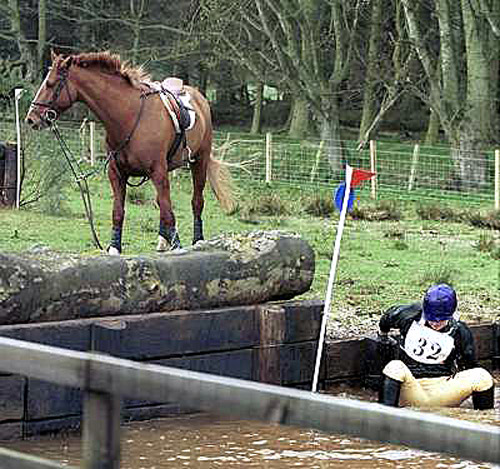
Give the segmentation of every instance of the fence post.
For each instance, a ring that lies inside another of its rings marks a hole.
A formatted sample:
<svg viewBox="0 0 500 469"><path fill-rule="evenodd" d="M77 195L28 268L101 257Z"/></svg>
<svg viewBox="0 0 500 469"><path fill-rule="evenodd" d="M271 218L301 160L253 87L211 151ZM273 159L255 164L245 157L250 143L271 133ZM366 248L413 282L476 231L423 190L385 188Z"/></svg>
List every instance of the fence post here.
<svg viewBox="0 0 500 469"><path fill-rule="evenodd" d="M266 133L266 180L265 178L266 183L270 183L272 178L272 135L270 132Z"/></svg>
<svg viewBox="0 0 500 469"><path fill-rule="evenodd" d="M376 141L372 140L370 140L370 168L371 172L375 173L375 176L371 178L371 197L372 199L376 199L377 178L378 178L376 165L377 167L376 148Z"/></svg>
<svg viewBox="0 0 500 469"><path fill-rule="evenodd" d="M16 208L19 209L20 207L21 177L21 132L20 128L19 105L19 100L25 89L19 88L15 88L15 105L16 125L17 147L17 165L16 188Z"/></svg>
<svg viewBox="0 0 500 469"><path fill-rule="evenodd" d="M18 183L19 179L19 150L18 152L19 145L5 143L4 154L5 158L4 163L4 177L2 182L4 186L4 201L7 206L19 208L19 187Z"/></svg>
<svg viewBox="0 0 500 469"><path fill-rule="evenodd" d="M83 458L82 469L119 469L120 465L120 418L121 400L119 396L106 393L102 393L87 391L84 398L83 419L83 446L82 450Z"/></svg>
<svg viewBox="0 0 500 469"><path fill-rule="evenodd" d="M500 150L497 149L495 152L495 210L500 210Z"/></svg>
<svg viewBox="0 0 500 469"><path fill-rule="evenodd" d="M89 125L90 129L90 158L91 166L94 166L95 162L95 123L94 121L90 121Z"/></svg>
<svg viewBox="0 0 500 469"><path fill-rule="evenodd" d="M414 145L414 148L413 155L408 186L408 191L412 191L414 183L416 174L416 168L418 163L420 147L418 143Z"/></svg>
<svg viewBox="0 0 500 469"><path fill-rule="evenodd" d="M319 165L320 158L322 153L325 142L324 140L321 140L316 155L315 162L312 167L310 176L310 180L311 184L314 181Z"/></svg>

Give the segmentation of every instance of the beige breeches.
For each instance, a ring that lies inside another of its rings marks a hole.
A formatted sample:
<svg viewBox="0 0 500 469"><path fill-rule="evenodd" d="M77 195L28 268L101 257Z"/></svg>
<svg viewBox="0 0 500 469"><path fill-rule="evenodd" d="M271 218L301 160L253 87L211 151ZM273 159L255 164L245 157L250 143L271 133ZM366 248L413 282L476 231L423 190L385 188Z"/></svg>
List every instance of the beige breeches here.
<svg viewBox="0 0 500 469"><path fill-rule="evenodd" d="M448 377L426 378L416 379L406 365L401 360L393 360L386 365L383 371L383 374L402 383L401 387L400 402L400 406L407 405L421 407L457 407L474 392L479 392L491 388L494 384L493 378L488 371L482 368L477 368L465 370L457 373L452 377Z"/></svg>

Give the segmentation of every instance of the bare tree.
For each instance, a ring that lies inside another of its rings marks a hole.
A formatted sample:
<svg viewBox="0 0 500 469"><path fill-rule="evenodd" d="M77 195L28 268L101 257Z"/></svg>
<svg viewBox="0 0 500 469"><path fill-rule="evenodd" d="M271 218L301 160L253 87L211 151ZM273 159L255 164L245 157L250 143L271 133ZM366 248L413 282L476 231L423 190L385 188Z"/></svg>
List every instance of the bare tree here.
<svg viewBox="0 0 500 469"><path fill-rule="evenodd" d="M432 4L437 21L434 25L439 35L439 42L437 51L433 48L434 44L426 39L426 33L429 29L429 24L424 24L420 10L423 4L410 0L402 0L411 41L420 59L428 81L428 89L416 90L438 116L442 126L454 149L452 154L460 184L465 188L479 188L484 184L486 165L484 150L491 142L497 130L497 126L493 104L496 97L494 93L498 88L498 59L494 54L498 54L499 37L495 34L496 24L493 12L498 12L499 6L497 0L434 0L425 4Z"/></svg>
<svg viewBox="0 0 500 469"><path fill-rule="evenodd" d="M339 98L349 74L354 49L360 11L364 2L359 0L244 0L237 2L207 0L201 4L216 10L219 14L232 19L232 28L222 28L220 40L239 62L256 77L265 77L275 83L279 88L289 91L310 110L320 130L321 138L325 140L330 163L334 171L342 170L342 156Z"/></svg>

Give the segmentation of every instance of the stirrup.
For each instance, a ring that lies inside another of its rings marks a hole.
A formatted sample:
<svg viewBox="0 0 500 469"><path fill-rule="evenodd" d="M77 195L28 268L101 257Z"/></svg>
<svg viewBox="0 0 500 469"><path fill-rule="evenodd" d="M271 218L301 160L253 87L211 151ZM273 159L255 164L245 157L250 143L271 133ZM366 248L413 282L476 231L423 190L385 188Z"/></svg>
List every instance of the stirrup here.
<svg viewBox="0 0 500 469"><path fill-rule="evenodd" d="M186 160L189 165L194 164L196 161L196 159L190 147L188 146L186 146L185 150L188 152Z"/></svg>

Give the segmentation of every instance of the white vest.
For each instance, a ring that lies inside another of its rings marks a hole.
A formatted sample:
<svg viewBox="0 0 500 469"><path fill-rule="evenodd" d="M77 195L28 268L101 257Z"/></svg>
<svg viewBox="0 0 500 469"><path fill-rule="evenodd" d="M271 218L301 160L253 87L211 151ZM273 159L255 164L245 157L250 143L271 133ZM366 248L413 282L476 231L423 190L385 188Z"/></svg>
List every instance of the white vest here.
<svg viewBox="0 0 500 469"><path fill-rule="evenodd" d="M418 362L426 364L442 364L448 358L454 347L454 340L449 334L436 331L424 325L426 321L422 318L420 322L414 321L409 329L404 342L403 349L409 357Z"/></svg>

